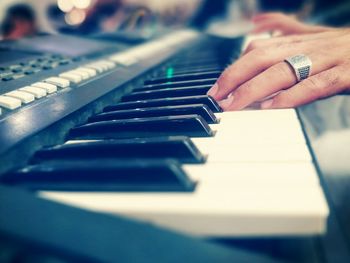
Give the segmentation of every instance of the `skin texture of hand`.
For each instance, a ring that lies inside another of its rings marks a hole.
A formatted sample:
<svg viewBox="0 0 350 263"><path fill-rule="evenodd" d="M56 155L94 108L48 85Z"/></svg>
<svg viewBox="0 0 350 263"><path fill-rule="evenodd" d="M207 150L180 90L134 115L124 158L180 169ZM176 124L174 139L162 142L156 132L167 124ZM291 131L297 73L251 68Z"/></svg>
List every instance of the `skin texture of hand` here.
<svg viewBox="0 0 350 263"><path fill-rule="evenodd" d="M254 23L255 27L252 33L257 33L268 32L272 31L276 33L275 35L286 35L303 34L318 33L327 31L332 29L328 27L309 25L305 24L297 20L295 17L283 14L284 13L262 13L264 14L259 14L253 17L252 22Z"/></svg>
<svg viewBox="0 0 350 263"><path fill-rule="evenodd" d="M261 102L261 108L265 109L276 108L290 108L298 106L341 92L350 90L350 29L337 30L320 33L280 37L252 42L248 47L246 52L234 63L225 70L218 79L215 85L209 90L208 94L218 101L223 110L240 110L254 103ZM313 64L309 78L298 83L293 68L283 59L299 54L303 54L309 57Z"/></svg>

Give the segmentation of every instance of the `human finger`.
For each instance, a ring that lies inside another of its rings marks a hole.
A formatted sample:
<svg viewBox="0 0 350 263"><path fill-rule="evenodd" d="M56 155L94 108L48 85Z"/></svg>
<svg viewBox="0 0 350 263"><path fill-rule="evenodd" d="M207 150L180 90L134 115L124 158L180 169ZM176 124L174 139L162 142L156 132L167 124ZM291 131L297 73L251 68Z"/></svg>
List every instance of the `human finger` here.
<svg viewBox="0 0 350 263"><path fill-rule="evenodd" d="M272 37L274 38L256 40L252 41L247 47L244 51L243 54L245 54L255 49L268 47L273 45L277 46L286 44L299 43L316 40L327 38L333 38L339 36L340 36L344 33L340 30L334 30L332 31L318 33L299 35L284 36Z"/></svg>
<svg viewBox="0 0 350 263"><path fill-rule="evenodd" d="M244 108L275 93L288 88L296 84L297 82L295 73L291 66L286 62L282 61L270 67L255 77L239 86L230 96L228 99L220 102L220 106L225 110L239 110ZM325 55L311 54L308 56L313 62L313 66L310 74L317 74L332 67L336 62L336 60L329 60Z"/></svg>
<svg viewBox="0 0 350 263"><path fill-rule="evenodd" d="M262 49L255 49L248 53L243 56L225 70L220 76L217 81L212 88L208 91L208 95L219 101L225 98L238 87L245 82L249 80L262 72L273 65L279 62L285 60L283 59L292 55L300 53L300 50L304 50L308 47L304 44L298 45L288 45L282 46L276 49L274 46Z"/></svg>
<svg viewBox="0 0 350 263"><path fill-rule="evenodd" d="M295 107L306 104L315 100L321 98L327 97L331 95L336 94L342 91L350 85L350 78L347 73L348 69L344 66L337 66L321 72L312 76L288 89L280 93L273 98L262 103L261 105L261 109L283 108L290 108Z"/></svg>

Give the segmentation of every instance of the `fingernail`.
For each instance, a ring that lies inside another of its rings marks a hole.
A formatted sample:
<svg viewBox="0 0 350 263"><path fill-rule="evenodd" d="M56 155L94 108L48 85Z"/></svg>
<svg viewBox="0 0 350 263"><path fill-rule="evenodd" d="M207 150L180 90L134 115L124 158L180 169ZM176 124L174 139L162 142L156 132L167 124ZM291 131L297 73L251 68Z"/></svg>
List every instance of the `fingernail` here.
<svg viewBox="0 0 350 263"><path fill-rule="evenodd" d="M271 108L271 107L273 103L273 99L268 99L270 100L267 100L261 103L261 109L267 109Z"/></svg>
<svg viewBox="0 0 350 263"><path fill-rule="evenodd" d="M219 102L220 107L225 110L229 109L229 108L231 105L234 99L234 97L231 93L227 98Z"/></svg>
<svg viewBox="0 0 350 263"><path fill-rule="evenodd" d="M211 87L207 93L207 95L214 97L217 93L219 88L218 84L216 83L212 86L214 87Z"/></svg>

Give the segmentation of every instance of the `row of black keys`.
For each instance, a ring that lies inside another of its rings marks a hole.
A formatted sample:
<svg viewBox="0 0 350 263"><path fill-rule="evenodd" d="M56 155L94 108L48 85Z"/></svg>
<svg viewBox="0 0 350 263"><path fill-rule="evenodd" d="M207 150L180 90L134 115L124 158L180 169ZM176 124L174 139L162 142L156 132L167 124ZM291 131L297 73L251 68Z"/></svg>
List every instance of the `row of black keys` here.
<svg viewBox="0 0 350 263"><path fill-rule="evenodd" d="M155 77L145 81L145 85L122 97L122 102L117 104L106 107L102 113L91 117L87 124L71 129L67 139L76 139L99 140L94 141L60 145L43 149L37 152L31 160L31 165L14 172L3 178L4 182L12 184L21 184L31 189L59 190L118 191L194 191L195 183L187 176L181 168L181 163L203 163L207 159L198 150L192 142L189 137L206 137L215 135L207 123L219 123L214 113L222 111L217 103L210 97L206 95L209 88L213 85L220 73L221 67L214 61L197 59L198 63L171 62L171 67L175 70L170 78L160 71ZM201 66L205 61L207 66Z"/></svg>

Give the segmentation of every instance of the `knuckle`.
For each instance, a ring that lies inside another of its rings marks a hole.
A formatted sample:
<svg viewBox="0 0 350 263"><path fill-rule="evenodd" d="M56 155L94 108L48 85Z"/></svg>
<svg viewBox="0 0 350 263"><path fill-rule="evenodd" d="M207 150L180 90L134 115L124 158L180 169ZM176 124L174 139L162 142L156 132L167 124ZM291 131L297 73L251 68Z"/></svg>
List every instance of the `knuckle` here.
<svg viewBox="0 0 350 263"><path fill-rule="evenodd" d="M323 81L318 77L312 77L303 81L302 85L307 89L310 94L314 95L313 97L318 95L322 89L323 85Z"/></svg>
<svg viewBox="0 0 350 263"><path fill-rule="evenodd" d="M268 57L269 49L265 48L257 48L251 51L252 55L255 59L262 60L263 60Z"/></svg>
<svg viewBox="0 0 350 263"><path fill-rule="evenodd" d="M258 48L262 45L262 41L260 40L254 40L250 42L248 46L248 50L253 50Z"/></svg>
<svg viewBox="0 0 350 263"><path fill-rule="evenodd" d="M341 79L341 75L339 71L330 70L328 71L322 72L317 75L310 78L306 79L304 85L308 88L311 93L317 95L321 93L325 93L332 92L336 87L340 86L342 81Z"/></svg>

